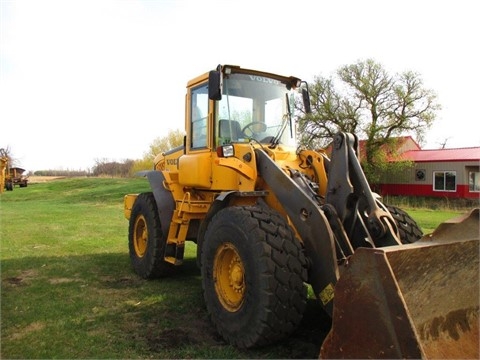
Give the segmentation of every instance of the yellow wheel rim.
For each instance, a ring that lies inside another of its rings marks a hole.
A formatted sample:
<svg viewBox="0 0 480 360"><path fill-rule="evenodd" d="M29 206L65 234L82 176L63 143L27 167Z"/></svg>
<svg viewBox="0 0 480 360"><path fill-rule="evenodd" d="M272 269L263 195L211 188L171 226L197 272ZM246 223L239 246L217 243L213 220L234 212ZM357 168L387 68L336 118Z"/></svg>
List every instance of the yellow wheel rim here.
<svg viewBox="0 0 480 360"><path fill-rule="evenodd" d="M243 305L245 290L244 267L237 249L230 243L223 243L217 250L215 256L213 270L213 274L217 296L224 308L230 312L235 312Z"/></svg>
<svg viewBox="0 0 480 360"><path fill-rule="evenodd" d="M145 216L141 215L136 218L135 224L133 237L133 241L135 252L138 257L144 257L147 247L148 235L148 230L146 224Z"/></svg>

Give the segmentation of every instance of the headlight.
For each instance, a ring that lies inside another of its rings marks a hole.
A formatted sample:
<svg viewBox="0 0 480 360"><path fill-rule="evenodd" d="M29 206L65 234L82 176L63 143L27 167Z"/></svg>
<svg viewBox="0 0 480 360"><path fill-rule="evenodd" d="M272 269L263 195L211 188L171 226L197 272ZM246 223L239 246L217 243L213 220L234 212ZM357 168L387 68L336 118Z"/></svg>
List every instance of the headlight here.
<svg viewBox="0 0 480 360"><path fill-rule="evenodd" d="M233 157L234 155L234 146L232 145L224 145L217 148L217 153L218 157Z"/></svg>

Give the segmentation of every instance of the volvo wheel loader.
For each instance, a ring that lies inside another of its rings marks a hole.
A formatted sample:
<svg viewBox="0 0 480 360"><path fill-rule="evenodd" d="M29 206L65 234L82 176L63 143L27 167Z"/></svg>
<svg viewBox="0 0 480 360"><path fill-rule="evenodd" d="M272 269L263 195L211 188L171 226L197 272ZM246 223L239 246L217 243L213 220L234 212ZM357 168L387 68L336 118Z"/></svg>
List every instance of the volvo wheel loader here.
<svg viewBox="0 0 480 360"><path fill-rule="evenodd" d="M151 192L125 195L124 213L129 222L129 252L134 271L144 279L171 275L182 264L186 240L196 243L197 263L201 270L203 295L213 326L227 342L241 348L260 346L278 341L292 333L302 319L309 285L324 310L333 318L331 330L321 347L320 358L478 358L479 260L478 208L462 219L443 224L433 233L424 236L413 219L401 209L385 205L370 189L357 157L358 140L354 134L339 133L333 138L331 154L296 147L295 101L303 102L305 111L310 111L308 85L296 77L290 77L228 65L219 65L216 69L195 78L187 83L184 145L156 156L152 170L140 173L150 182Z"/></svg>

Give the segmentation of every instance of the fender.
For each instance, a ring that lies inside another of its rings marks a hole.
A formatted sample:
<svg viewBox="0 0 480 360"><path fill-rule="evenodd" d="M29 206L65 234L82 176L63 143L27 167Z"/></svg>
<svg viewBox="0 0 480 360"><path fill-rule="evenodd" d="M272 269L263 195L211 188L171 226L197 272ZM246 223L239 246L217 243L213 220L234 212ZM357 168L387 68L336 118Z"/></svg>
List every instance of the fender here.
<svg viewBox="0 0 480 360"><path fill-rule="evenodd" d="M168 235L169 230L173 212L175 208L175 202L173 196L170 191L166 190L164 186L165 177L161 171L151 170L153 171L143 171L137 174L141 176L147 177L155 199L157 207L161 225L162 232L166 238Z"/></svg>

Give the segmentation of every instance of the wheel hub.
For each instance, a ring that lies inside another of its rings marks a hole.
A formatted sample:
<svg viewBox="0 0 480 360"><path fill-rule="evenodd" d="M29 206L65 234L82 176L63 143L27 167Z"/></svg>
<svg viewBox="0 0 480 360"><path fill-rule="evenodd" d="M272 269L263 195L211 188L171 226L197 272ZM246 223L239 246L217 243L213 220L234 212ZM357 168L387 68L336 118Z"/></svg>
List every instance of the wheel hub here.
<svg viewBox="0 0 480 360"><path fill-rule="evenodd" d="M143 216L139 216L136 220L134 230L134 238L133 240L135 252L138 257L144 257L147 247L148 235L148 231L145 218Z"/></svg>
<svg viewBox="0 0 480 360"><path fill-rule="evenodd" d="M230 278L230 284L236 293L237 292L242 292L244 288L244 284L243 279L244 274L242 265L239 263L238 259L234 259L232 265L231 263Z"/></svg>
<svg viewBox="0 0 480 360"><path fill-rule="evenodd" d="M213 274L215 283L215 288L219 301L227 311L232 312L239 310L244 301L245 287L245 275L243 263L236 248L230 243L223 243L217 250L214 262L214 270Z"/></svg>

